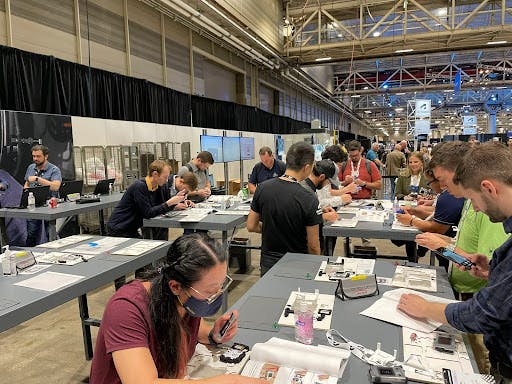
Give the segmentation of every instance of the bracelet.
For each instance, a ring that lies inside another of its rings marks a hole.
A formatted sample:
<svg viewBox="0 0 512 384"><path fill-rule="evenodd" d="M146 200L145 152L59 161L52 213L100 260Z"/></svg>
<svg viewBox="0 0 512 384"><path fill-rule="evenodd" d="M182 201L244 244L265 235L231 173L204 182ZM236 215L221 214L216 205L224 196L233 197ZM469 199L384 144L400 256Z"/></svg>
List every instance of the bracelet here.
<svg viewBox="0 0 512 384"><path fill-rule="evenodd" d="M221 344L223 344L218 342L213 338L213 328L212 328L209 333L208 336L208 340L210 345L217 346Z"/></svg>
<svg viewBox="0 0 512 384"><path fill-rule="evenodd" d="M409 226L413 226L413 222L416 217L415 215L412 215L409 225Z"/></svg>

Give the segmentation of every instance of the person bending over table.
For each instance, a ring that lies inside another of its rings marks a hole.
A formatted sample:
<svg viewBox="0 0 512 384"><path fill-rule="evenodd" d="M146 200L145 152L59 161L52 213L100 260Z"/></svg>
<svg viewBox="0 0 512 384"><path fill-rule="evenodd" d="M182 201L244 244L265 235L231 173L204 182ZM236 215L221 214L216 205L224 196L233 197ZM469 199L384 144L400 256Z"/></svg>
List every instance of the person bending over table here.
<svg viewBox="0 0 512 384"><path fill-rule="evenodd" d="M511 291L512 271L512 238L508 238L493 254L492 261L482 254L462 255L474 263L470 271L474 276L488 280L487 286L482 288L466 301L448 304L430 302L414 294L402 294L397 308L415 318L436 320L444 323L448 323L460 331L471 333L483 333L484 343L488 350L491 363L491 372L494 376L497 384L512 384L512 295ZM506 233L512 233L512 169L507 165L512 163L512 153L500 144L488 143L470 149L456 170L454 182L461 185L464 196L472 201L474 212L482 211L487 214L492 222L502 222ZM441 176L440 171L436 171L436 176Z"/></svg>
<svg viewBox="0 0 512 384"><path fill-rule="evenodd" d="M457 225L460 219L464 202L464 198L457 198L449 193L446 189L442 190L438 180L434 178L432 169L429 167L425 170L426 184L438 195L433 215L424 219L415 216L411 211L411 207L404 207L405 213L396 215L398 221L403 224L415 227L423 232L433 232L442 234L450 237L454 235L453 226ZM394 245L406 245L406 251L409 261L417 262L417 260L413 260L414 250L417 244L413 241L401 241L393 240ZM443 258L438 258L439 264L448 270L448 261ZM418 252L421 256L425 255L427 249L420 246L420 252Z"/></svg>
<svg viewBox="0 0 512 384"><path fill-rule="evenodd" d="M191 234L179 237L170 247L164 264L150 280L135 280L119 289L108 302L100 326L90 373L90 384L132 384L177 383L185 382L186 366L193 354L198 343L215 345L229 341L237 334L238 311L234 311L235 320L222 337L218 333L231 314L226 313L217 319L212 327L201 318L215 315L222 303L224 293L232 280L226 273L227 269L225 253L218 243L204 234ZM196 383L223 383L262 384L266 381L235 375L222 375L210 378L192 381Z"/></svg>
<svg viewBox="0 0 512 384"><path fill-rule="evenodd" d="M202 151L197 154L197 156L188 163L181 167L178 172L178 176L183 176L187 172L192 172L196 177L198 181L197 189L190 191L189 196L197 202L203 201L203 200L208 198L211 194L211 185L209 179L209 167L214 164L213 155L207 151Z"/></svg>
<svg viewBox="0 0 512 384"><path fill-rule="evenodd" d="M107 224L108 233L110 236L139 238L141 237L138 231L143 225L143 219L148 219L165 213L172 210L178 210L187 208L190 203L186 199L186 190L184 189L171 198L167 184L170 172L170 167L162 160L155 160L149 165L148 174L145 179L135 181L126 191L118 204L114 209ZM168 229L165 229L158 232L154 238L167 240Z"/></svg>
<svg viewBox="0 0 512 384"><path fill-rule="evenodd" d="M424 166L423 155L419 152L414 152L409 155L408 163L408 167L405 175L400 175L397 180L395 190L395 197L399 200L406 200L411 201L416 200L421 190L427 188L425 178L423 174Z"/></svg>
<svg viewBox="0 0 512 384"><path fill-rule="evenodd" d="M270 147L266 146L260 148L259 153L261 161L254 166L249 178L248 188L250 193L254 194L258 185L265 181L273 178L282 176L285 172L286 168L286 164L281 160L275 158Z"/></svg>

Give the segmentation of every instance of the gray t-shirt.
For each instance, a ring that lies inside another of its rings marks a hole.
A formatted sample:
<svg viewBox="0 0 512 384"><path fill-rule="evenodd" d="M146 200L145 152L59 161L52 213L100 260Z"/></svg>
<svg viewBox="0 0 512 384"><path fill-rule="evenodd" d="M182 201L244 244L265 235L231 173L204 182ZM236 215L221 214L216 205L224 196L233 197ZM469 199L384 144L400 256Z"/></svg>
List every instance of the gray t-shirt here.
<svg viewBox="0 0 512 384"><path fill-rule="evenodd" d="M186 165L181 167L178 172L178 176L182 176L187 172L193 172L196 177L198 181L198 189L201 189L205 188L206 184L208 181L208 169L204 170L204 171L199 169L198 167L191 162L190 162Z"/></svg>

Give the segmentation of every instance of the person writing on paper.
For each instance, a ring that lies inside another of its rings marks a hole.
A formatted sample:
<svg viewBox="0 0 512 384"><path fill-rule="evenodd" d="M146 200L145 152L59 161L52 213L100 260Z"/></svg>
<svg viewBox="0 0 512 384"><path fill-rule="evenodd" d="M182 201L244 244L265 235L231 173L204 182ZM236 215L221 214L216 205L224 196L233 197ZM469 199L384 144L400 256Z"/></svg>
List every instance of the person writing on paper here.
<svg viewBox="0 0 512 384"><path fill-rule="evenodd" d="M472 262L471 273L475 276L488 279L488 284L466 301L449 304L432 303L414 294L403 294L400 299L398 309L415 318L430 319L449 324L462 331L470 333L483 333L484 342L488 350L491 363L491 370L498 383L512 384L512 292L511 288L512 274L512 238L508 238L494 253L491 262L484 254L463 255ZM512 164L512 152L501 145L490 143L471 148L457 168L454 179L462 188L464 196L472 201L473 208L476 212L481 211L487 214L492 222L502 222L506 233L512 233L512 168L507 165Z"/></svg>
<svg viewBox="0 0 512 384"><path fill-rule="evenodd" d="M108 236L140 238L139 229L143 224L143 219L149 219L165 213L172 210L183 209L187 208L186 199L186 189L182 190L171 198L167 184L170 172L170 166L162 160L155 160L149 165L148 174L145 179L138 180L131 184L123 195L122 199L114 209L107 224ZM165 240L167 239L167 229L164 231L159 231L156 237Z"/></svg>
<svg viewBox="0 0 512 384"><path fill-rule="evenodd" d="M164 264L147 280L135 280L121 287L108 302L100 326L91 367L90 384L133 384L178 383L185 382L186 366L193 354L197 343L216 345L232 340L237 332L238 311L234 310L234 320L221 338L220 330L232 314L227 313L219 317L211 327L202 318L215 315L222 305L223 295L232 281L226 273L227 268L225 252L219 244L208 236L196 233L182 236L175 240L168 251ZM195 381L192 383L262 384L266 381L234 375L223 375Z"/></svg>

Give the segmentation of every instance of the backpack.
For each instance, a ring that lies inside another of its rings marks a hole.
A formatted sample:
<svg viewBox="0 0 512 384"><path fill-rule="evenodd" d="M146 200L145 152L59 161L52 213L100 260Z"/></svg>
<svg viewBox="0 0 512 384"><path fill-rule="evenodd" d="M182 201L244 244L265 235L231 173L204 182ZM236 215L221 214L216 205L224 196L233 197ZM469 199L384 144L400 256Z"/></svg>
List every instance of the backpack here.
<svg viewBox="0 0 512 384"><path fill-rule="evenodd" d="M365 165L368 173L371 179L372 176L371 163L371 161L365 158ZM344 174L347 164L347 162L343 162L341 171L342 175Z"/></svg>

